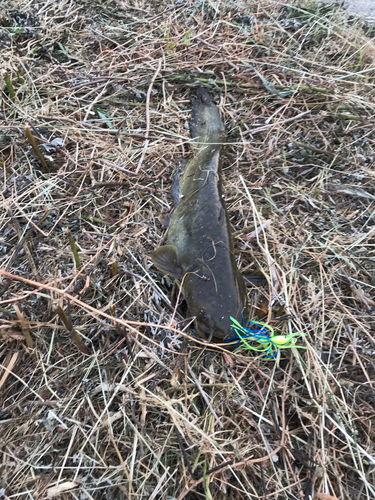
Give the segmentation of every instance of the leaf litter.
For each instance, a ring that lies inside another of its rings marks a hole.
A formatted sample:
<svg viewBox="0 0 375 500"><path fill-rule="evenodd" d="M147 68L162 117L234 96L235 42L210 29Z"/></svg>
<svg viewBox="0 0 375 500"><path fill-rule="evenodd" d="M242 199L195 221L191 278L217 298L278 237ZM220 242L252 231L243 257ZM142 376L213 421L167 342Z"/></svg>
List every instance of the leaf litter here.
<svg viewBox="0 0 375 500"><path fill-rule="evenodd" d="M374 407L375 254L374 113L375 92L373 27L350 15L340 6L304 2L250 1L103 2L7 1L0 15L1 82L0 155L2 181L0 221L1 288L0 309L1 469L0 494L5 498L186 499L262 498L371 499L375 497ZM161 242L166 230L161 222L173 208L171 189L174 175L192 155L188 130L189 115L197 86L206 87L225 119L227 138L223 153L223 185L235 239L235 252L242 272L262 272L267 282L248 289L253 319L271 324L278 336L302 332L305 349L282 349L275 360L266 361L246 351L228 353L197 340L183 300L172 280L157 273L148 256Z"/></svg>

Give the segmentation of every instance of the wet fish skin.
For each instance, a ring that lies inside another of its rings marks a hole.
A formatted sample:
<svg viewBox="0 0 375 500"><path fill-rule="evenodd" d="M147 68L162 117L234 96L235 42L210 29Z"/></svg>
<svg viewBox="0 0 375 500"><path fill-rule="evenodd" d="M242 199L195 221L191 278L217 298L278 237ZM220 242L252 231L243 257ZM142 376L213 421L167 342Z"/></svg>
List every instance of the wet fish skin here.
<svg viewBox="0 0 375 500"><path fill-rule="evenodd" d="M204 339L220 343L229 334L231 315L241 322L243 311L247 312L246 289L243 277L238 269L234 255L230 223L222 190L220 154L224 137L224 127L218 109L211 101L209 94L200 87L197 92L198 97L193 105L190 127L191 136L195 139L195 153L192 159L188 162L181 180L180 200L170 219L167 241L167 245L158 248L151 256L154 263L160 270L175 277L182 282L183 293L191 315L196 317L195 324L199 335Z"/></svg>

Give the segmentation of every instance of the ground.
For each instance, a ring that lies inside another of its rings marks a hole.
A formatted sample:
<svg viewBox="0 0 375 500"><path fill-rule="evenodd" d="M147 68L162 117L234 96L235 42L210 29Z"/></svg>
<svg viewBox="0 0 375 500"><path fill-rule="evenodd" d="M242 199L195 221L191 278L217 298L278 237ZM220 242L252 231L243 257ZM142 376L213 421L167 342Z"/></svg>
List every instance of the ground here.
<svg viewBox="0 0 375 500"><path fill-rule="evenodd" d="M374 26L354 17L341 7L320 6L315 2L239 1L76 1L72 0L24 1L2 3L0 22L1 79L0 136L1 191L0 232L0 400L0 498L131 499L275 499L358 500L375 498L374 451L375 381L375 227L374 136L375 68ZM271 359L242 348L233 353L198 340L177 285L154 269L149 256L166 234L165 220L173 207L171 192L174 173L192 157L188 126L192 101L199 85L204 85L222 113L227 135L222 156L224 193L233 230L236 258L241 271L262 273L266 281L249 289L252 318L272 326L278 335L301 334L297 341Z"/></svg>
<svg viewBox="0 0 375 500"><path fill-rule="evenodd" d="M375 0L345 0L343 3L350 13L361 16L371 21L375 21Z"/></svg>

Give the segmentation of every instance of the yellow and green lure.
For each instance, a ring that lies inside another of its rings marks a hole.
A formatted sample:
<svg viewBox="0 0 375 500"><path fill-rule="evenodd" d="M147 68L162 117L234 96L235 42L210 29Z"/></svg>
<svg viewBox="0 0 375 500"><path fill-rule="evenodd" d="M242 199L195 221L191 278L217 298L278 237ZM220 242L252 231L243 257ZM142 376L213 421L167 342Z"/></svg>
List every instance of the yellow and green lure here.
<svg viewBox="0 0 375 500"><path fill-rule="evenodd" d="M224 340L227 342L238 340L234 350L235 350L242 344L243 349L247 349L259 352L265 352L267 358L274 358L277 354L279 349L295 347L304 349L308 349L303 346L296 346L295 344L302 335L307 335L300 332L298 332L286 335L275 335L272 326L254 321L245 321L243 317L243 326L231 316L230 318L233 324L231 326L235 335ZM261 327L255 330L248 327L252 324ZM255 345L250 345L249 341L257 344Z"/></svg>

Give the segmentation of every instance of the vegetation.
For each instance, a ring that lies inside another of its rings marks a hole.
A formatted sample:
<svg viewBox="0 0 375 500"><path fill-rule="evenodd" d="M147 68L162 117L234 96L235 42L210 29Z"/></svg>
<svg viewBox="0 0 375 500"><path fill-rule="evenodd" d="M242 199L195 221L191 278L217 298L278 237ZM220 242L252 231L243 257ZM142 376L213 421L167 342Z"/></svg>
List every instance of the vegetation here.
<svg viewBox="0 0 375 500"><path fill-rule="evenodd" d="M0 129L1 202L0 221L0 387L1 391L0 436L1 463L0 498L139 499L275 499L358 500L375 498L374 456L375 208L374 156L375 50L371 29L338 6L323 6L310 2L181 0L173 1L19 1L7 0L0 15L1 86ZM271 325L276 335L302 334L298 343L308 349L280 349L273 360L245 349L230 353L196 339L186 308L173 281L157 272L148 256L166 235L162 221L173 207L171 192L173 176L191 156L188 122L196 87L203 84L219 107L226 124L227 141L223 154L225 196L235 235L235 252L242 272L262 271L268 283L249 289L253 320Z"/></svg>

